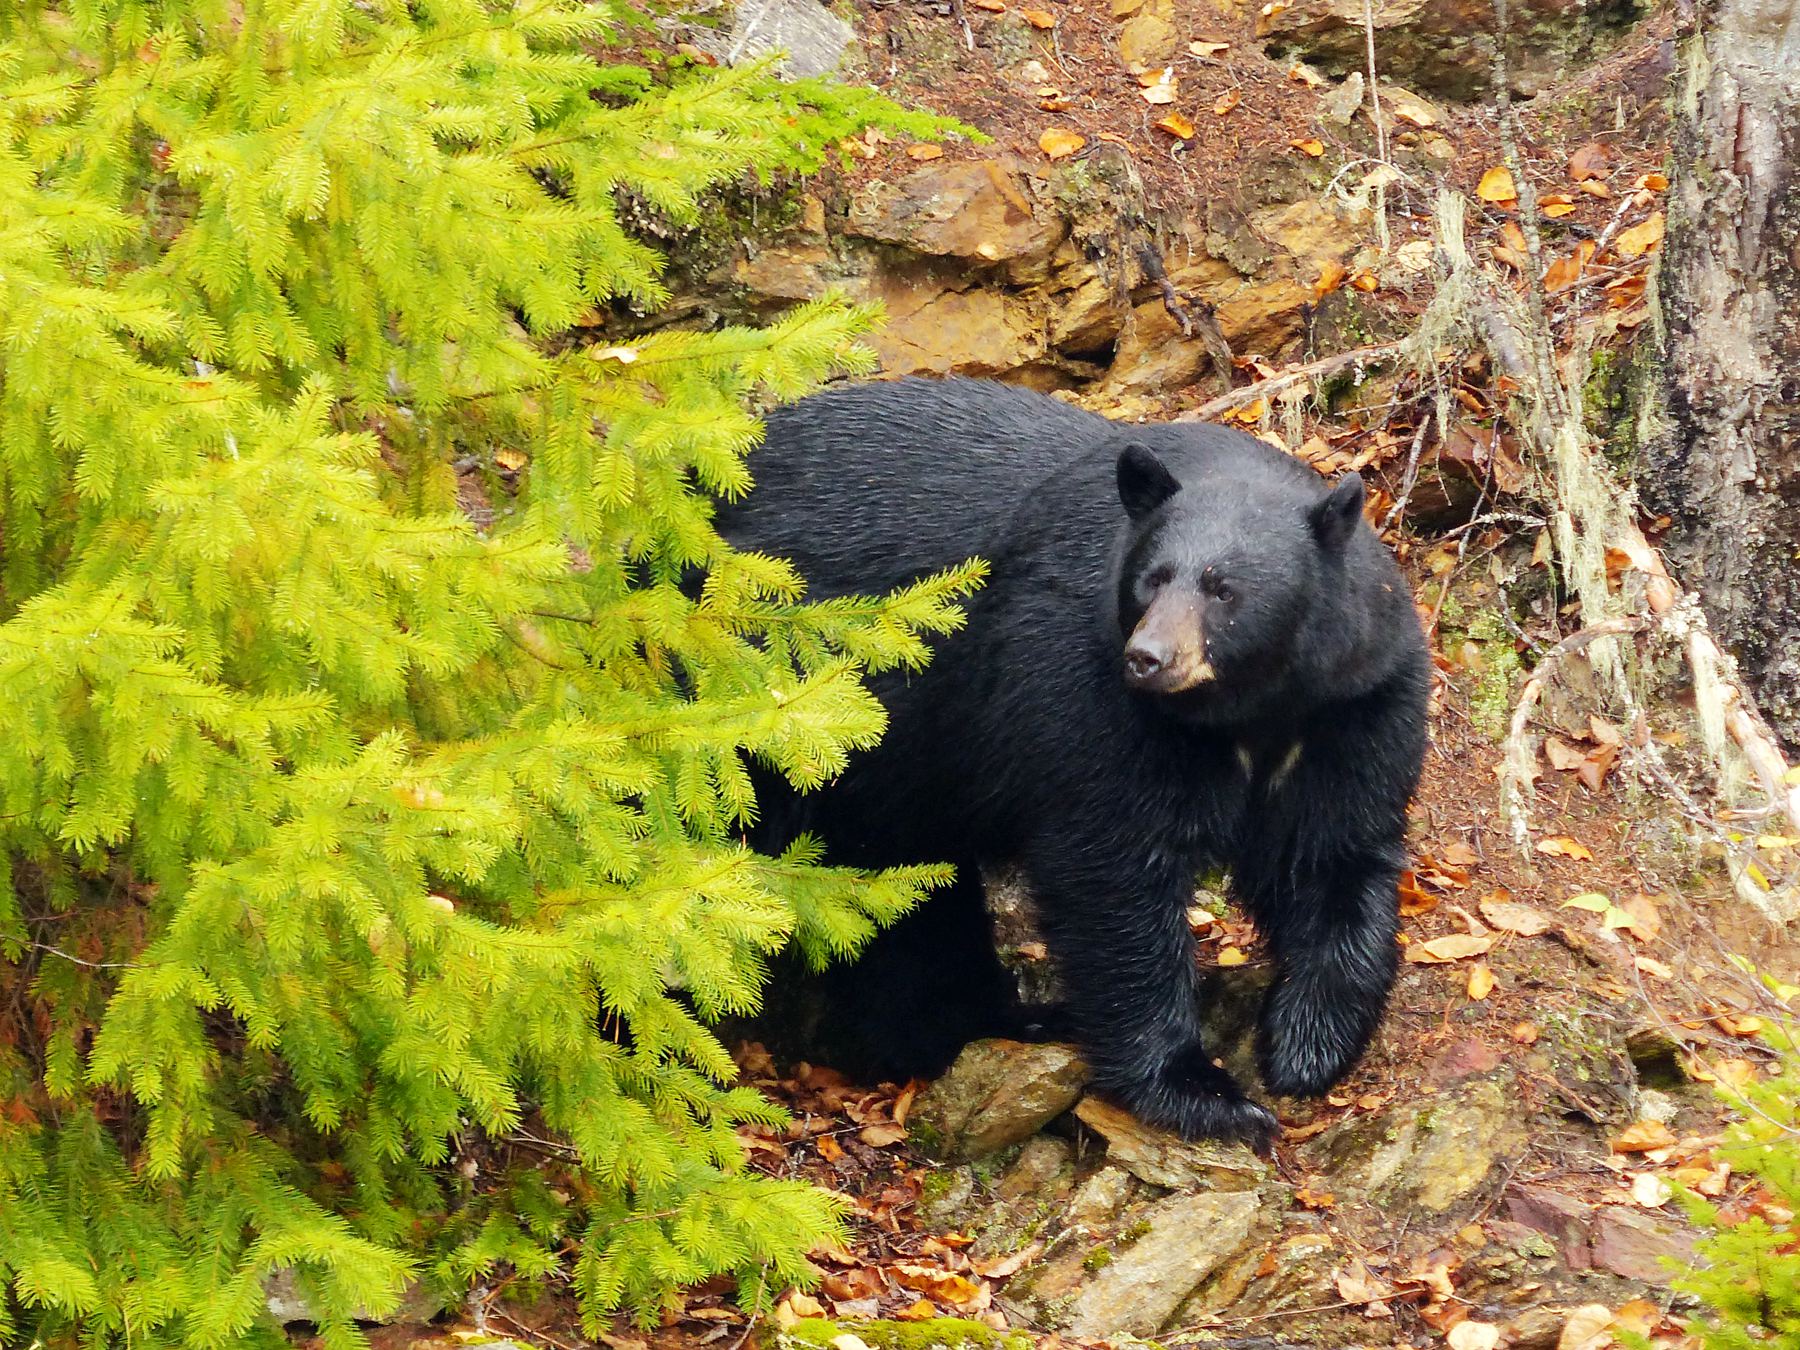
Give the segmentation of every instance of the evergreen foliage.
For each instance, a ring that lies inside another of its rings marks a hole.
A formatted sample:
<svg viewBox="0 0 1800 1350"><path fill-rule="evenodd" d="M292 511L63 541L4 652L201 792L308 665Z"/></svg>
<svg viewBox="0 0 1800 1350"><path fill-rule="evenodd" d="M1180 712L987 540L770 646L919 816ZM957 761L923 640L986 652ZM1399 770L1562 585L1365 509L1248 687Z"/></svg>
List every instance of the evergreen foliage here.
<svg viewBox="0 0 1800 1350"><path fill-rule="evenodd" d="M1699 1244L1693 1267L1675 1281L1676 1287L1698 1296L1706 1313L1687 1324L1704 1350L1800 1350L1800 1232L1793 1217L1800 1211L1800 1043L1792 1023L1778 1020L1765 1026L1764 1039L1777 1056L1776 1071L1767 1077L1720 1088L1720 1095L1743 1113L1718 1153L1738 1174L1753 1177L1758 1184L1753 1212L1729 1223L1720 1207L1690 1192L1680 1196L1691 1218L1710 1232ZM1800 994L1800 990L1766 980L1783 999Z"/></svg>
<svg viewBox="0 0 1800 1350"><path fill-rule="evenodd" d="M691 223L707 190L745 175L810 170L838 139L876 121L916 136L943 129L861 91L775 82L758 70L667 75L593 58L629 11L577 0L17 0L0 8L0 924L0 1342L212 1346L276 1340L262 1301L265 1276L293 1267L334 1348L359 1343L350 1314L388 1309L414 1274L445 1296L499 1271L570 1271L591 1323L622 1306L649 1314L681 1284L731 1271L748 1297L806 1275L804 1252L835 1229L827 1196L745 1172L735 1127L780 1111L741 1087L707 1020L755 1005L769 954L792 939L818 960L847 952L945 875L931 866L870 876L825 867L810 847L763 858L739 842L754 809L747 757L815 785L884 727L863 673L921 661L979 571L968 566L885 599L808 605L786 563L728 552L710 527L710 495L745 491L756 400L787 397L860 360L852 341L873 316L837 301L804 306L765 331L671 332L609 347L573 340L598 312L662 303L661 258L621 224L622 201ZM692 600L677 585L697 567L708 579Z"/></svg>

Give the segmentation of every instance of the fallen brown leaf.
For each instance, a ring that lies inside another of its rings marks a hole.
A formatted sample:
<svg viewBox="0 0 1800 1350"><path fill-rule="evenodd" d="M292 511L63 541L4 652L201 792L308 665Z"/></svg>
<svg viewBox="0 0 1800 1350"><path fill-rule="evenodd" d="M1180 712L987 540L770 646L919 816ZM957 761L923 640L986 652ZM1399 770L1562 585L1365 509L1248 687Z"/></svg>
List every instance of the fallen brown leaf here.
<svg viewBox="0 0 1800 1350"><path fill-rule="evenodd" d="M1436 964L1447 963L1482 955L1492 948L1494 940L1492 936L1477 936L1469 934L1453 934L1425 942L1409 944L1405 952L1405 961L1416 964Z"/></svg>
<svg viewBox="0 0 1800 1350"><path fill-rule="evenodd" d="M1078 133L1068 129L1052 127L1042 132L1038 142L1041 150L1052 160L1066 158L1082 148L1086 143L1086 138Z"/></svg>
<svg viewBox="0 0 1800 1350"><path fill-rule="evenodd" d="M1554 918L1543 910L1528 904L1506 900L1483 899L1478 906L1483 918L1496 929L1521 936L1536 936L1552 930L1556 926Z"/></svg>

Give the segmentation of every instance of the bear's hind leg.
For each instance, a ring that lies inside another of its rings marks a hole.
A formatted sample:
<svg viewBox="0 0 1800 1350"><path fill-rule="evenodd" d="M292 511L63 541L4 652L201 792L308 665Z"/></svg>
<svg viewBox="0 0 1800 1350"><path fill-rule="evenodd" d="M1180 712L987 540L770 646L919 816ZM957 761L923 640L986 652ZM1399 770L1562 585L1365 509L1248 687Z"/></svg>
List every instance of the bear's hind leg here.
<svg viewBox="0 0 1800 1350"><path fill-rule="evenodd" d="M958 865L956 880L874 938L855 961L834 966L824 976L828 1016L838 1024L827 1035L843 1062L832 1065L856 1076L896 1079L933 1075L945 1070L968 1041L1015 1032L1020 1022L1012 979L995 954L978 866Z"/></svg>

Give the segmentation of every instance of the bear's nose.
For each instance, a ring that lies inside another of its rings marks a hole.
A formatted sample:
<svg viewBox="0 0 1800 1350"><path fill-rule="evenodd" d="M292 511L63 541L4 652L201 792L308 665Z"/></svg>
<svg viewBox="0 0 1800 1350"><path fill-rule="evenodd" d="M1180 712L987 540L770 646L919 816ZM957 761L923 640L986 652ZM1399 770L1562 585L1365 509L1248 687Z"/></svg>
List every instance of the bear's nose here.
<svg viewBox="0 0 1800 1350"><path fill-rule="evenodd" d="M1153 680L1163 669L1167 660L1167 654L1135 640L1126 647L1123 658L1127 681L1133 684L1142 684Z"/></svg>

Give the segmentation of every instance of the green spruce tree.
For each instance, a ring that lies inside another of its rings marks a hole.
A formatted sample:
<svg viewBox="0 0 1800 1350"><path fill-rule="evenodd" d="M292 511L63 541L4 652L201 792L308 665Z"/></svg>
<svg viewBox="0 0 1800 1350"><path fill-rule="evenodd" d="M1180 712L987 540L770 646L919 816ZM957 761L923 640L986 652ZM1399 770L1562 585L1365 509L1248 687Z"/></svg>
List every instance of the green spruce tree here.
<svg viewBox="0 0 1800 1350"><path fill-rule="evenodd" d="M499 1271L570 1276L592 1324L623 1306L649 1315L682 1284L730 1271L747 1298L805 1275L804 1255L836 1222L822 1193L746 1172L735 1127L780 1114L735 1077L708 1019L755 1006L771 952L795 941L817 960L846 953L943 876L931 866L870 876L826 868L807 845L777 859L744 848L752 757L805 786L828 779L884 728L864 673L923 660L979 571L969 566L885 598L809 605L786 563L727 551L711 527L711 497L745 491L757 405L861 364L853 340L873 316L837 301L804 306L764 331L673 332L613 345L575 340L596 308L661 304L663 260L621 224L622 202L691 223L707 191L745 176L809 171L835 141L877 121L919 136L941 128L866 94L747 71L660 73L603 58L629 10L607 0L18 0L0 7L0 868L0 1343L221 1347L275 1338L262 1283L291 1267L335 1348L358 1343L352 1313L388 1309L415 1275L445 1296Z"/></svg>

